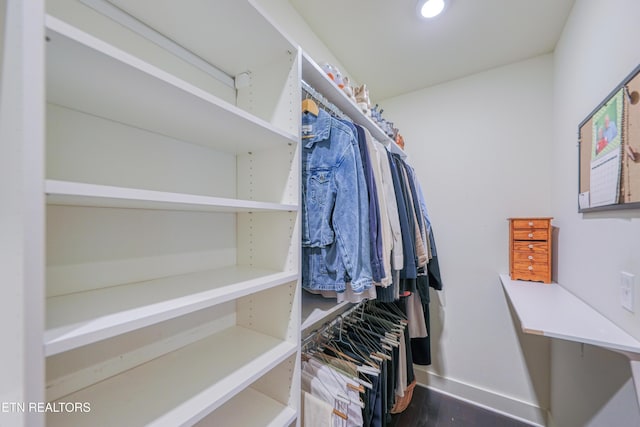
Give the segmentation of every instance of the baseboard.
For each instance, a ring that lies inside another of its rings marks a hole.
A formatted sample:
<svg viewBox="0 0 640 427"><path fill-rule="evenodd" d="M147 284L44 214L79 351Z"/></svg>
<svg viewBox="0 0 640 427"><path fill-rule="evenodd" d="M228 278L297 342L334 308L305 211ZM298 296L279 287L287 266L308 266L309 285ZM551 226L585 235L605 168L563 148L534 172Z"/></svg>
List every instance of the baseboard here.
<svg viewBox="0 0 640 427"><path fill-rule="evenodd" d="M429 372L422 366L415 366L416 379L418 384L435 391L469 403L537 427L546 427L547 410L529 403L458 381L440 376Z"/></svg>

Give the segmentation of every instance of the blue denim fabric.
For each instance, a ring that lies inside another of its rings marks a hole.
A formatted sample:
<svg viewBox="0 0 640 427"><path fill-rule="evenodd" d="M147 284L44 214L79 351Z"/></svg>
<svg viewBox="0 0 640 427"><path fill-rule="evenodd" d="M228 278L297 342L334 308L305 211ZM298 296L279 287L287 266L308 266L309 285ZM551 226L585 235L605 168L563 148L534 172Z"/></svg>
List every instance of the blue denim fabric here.
<svg viewBox="0 0 640 427"><path fill-rule="evenodd" d="M343 292L347 282L351 282L352 289L358 293L368 289L372 283L369 248L370 244L367 191L356 139L350 128L320 109L318 116L306 113L302 117L303 139L302 162L302 287L314 290L328 290Z"/></svg>

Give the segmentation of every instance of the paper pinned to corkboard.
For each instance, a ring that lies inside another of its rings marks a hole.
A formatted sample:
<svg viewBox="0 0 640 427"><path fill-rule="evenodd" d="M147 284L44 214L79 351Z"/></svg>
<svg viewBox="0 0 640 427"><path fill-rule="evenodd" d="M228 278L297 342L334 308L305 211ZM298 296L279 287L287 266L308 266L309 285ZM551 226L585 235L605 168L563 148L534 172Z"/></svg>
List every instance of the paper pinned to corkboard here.
<svg viewBox="0 0 640 427"><path fill-rule="evenodd" d="M620 183L622 175L622 137L624 125L623 120L623 111L625 92L625 88L621 88L606 101L592 116L592 138L590 172L590 206L593 207L617 204L620 202Z"/></svg>

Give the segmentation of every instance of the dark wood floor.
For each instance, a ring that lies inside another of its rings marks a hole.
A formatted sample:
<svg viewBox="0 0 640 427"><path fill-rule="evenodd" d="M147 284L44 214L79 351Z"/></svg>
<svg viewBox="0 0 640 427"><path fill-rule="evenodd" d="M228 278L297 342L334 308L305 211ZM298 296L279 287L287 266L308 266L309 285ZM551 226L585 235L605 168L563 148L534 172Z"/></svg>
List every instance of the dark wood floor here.
<svg viewBox="0 0 640 427"><path fill-rule="evenodd" d="M531 427L529 425L493 412L453 398L423 387L416 387L411 403L403 413L393 416L393 422L389 425L393 427L521 427Z"/></svg>

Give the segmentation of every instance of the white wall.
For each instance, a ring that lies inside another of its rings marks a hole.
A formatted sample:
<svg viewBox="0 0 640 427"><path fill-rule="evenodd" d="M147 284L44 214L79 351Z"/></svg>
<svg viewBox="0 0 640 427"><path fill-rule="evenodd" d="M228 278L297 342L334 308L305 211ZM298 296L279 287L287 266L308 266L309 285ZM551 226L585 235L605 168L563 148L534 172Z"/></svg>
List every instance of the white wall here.
<svg viewBox="0 0 640 427"><path fill-rule="evenodd" d="M551 183L548 157L551 147L552 56L546 55L391 99L381 102L386 114L401 129L410 161L416 168L434 224L436 241L443 275L445 307L438 307L438 297L432 305L432 339L434 363L421 378L425 383L465 398L532 421L543 422L548 402L548 341L518 333L497 276L508 271L508 216L549 216Z"/></svg>
<svg viewBox="0 0 640 427"><path fill-rule="evenodd" d="M2 81L4 58L4 44L5 30L6 4L6 0L0 0L0 94L1 96L2 85Z"/></svg>
<svg viewBox="0 0 640 427"><path fill-rule="evenodd" d="M577 0L554 54L554 145L550 156L553 175L552 212L556 219L554 223L559 227L558 274L559 282L635 337L640 339L640 292L636 292L636 314L631 314L620 307L618 287L620 270L640 275L640 210L581 215L577 213L578 173L576 139L578 125L640 62L640 28L636 22L640 14L640 3L636 0L613 0L609 1ZM640 426L640 413L635 397L627 359L607 351L585 346L583 352L578 344L554 342L552 352L551 407L554 425L564 427L591 426Z"/></svg>

